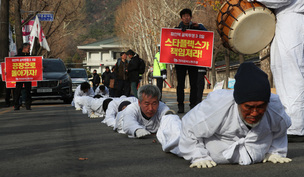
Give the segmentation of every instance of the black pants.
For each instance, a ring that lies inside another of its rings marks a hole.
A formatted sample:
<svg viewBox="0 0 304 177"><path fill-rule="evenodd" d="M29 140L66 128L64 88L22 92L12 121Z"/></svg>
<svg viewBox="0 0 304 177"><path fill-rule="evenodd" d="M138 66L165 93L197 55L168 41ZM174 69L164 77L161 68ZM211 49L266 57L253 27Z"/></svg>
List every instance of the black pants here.
<svg viewBox="0 0 304 177"><path fill-rule="evenodd" d="M197 85L197 90L198 88L197 95L197 104L199 104L202 100L204 89L205 83L205 79L204 77L206 73L204 72L198 72Z"/></svg>
<svg viewBox="0 0 304 177"><path fill-rule="evenodd" d="M21 90L24 84L26 96L25 100L25 104L26 108L30 108L31 106L31 82L16 82L16 86L14 98L15 106L15 108L19 108L20 106L19 101L21 93Z"/></svg>
<svg viewBox="0 0 304 177"><path fill-rule="evenodd" d="M128 97L130 96L130 82L127 80L117 80L117 84L116 82L117 86L116 88L115 95L116 97L120 97L120 96L124 95Z"/></svg>
<svg viewBox="0 0 304 177"><path fill-rule="evenodd" d="M162 94L163 82L163 78L156 78L157 82L157 86L159 89L161 94L161 98L162 98Z"/></svg>
<svg viewBox="0 0 304 177"><path fill-rule="evenodd" d="M177 77L178 84L177 87L177 98L178 106L180 107L184 105L184 94L185 82L185 78L188 70L188 72L190 83L190 108L193 108L197 103L197 80L198 68L194 66L179 65L175 65Z"/></svg>
<svg viewBox="0 0 304 177"><path fill-rule="evenodd" d="M109 88L109 96L111 97L115 97L115 95L116 89L112 88Z"/></svg>
<svg viewBox="0 0 304 177"><path fill-rule="evenodd" d="M7 106L10 106L10 99L13 94L12 95L12 91L14 91L14 89L10 88L6 88L5 93L6 91L5 102ZM13 99L14 101L14 98Z"/></svg>

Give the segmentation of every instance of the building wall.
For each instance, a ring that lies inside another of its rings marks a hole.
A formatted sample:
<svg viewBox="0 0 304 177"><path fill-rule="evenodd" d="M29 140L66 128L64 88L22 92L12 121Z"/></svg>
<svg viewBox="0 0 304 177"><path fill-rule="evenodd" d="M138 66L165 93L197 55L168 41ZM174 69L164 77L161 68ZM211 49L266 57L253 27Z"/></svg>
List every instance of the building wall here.
<svg viewBox="0 0 304 177"><path fill-rule="evenodd" d="M117 60L119 56L118 53L120 52L114 52L111 50L104 50L102 51L87 51L87 57L85 60L86 65L87 69L92 73L95 68L97 71L97 73L101 73L101 74L105 71L105 67L109 65L110 69L115 65Z"/></svg>

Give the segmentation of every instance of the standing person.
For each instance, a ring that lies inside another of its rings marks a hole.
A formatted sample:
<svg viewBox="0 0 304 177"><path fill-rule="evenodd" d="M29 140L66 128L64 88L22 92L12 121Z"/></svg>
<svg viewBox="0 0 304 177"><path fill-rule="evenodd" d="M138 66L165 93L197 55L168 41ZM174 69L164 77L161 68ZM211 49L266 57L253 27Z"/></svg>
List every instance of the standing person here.
<svg viewBox="0 0 304 177"><path fill-rule="evenodd" d="M198 67L197 83L197 104L198 104L202 101L205 84L205 82L206 68L204 67Z"/></svg>
<svg viewBox="0 0 304 177"><path fill-rule="evenodd" d="M157 81L157 86L159 89L161 93L162 96L162 94L163 82L163 80L167 78L166 64L164 63L160 63L160 46L158 43L158 52L155 54L153 66L153 79L154 77ZM162 97L161 95L161 99Z"/></svg>
<svg viewBox="0 0 304 177"><path fill-rule="evenodd" d="M115 97L115 89L116 91L115 85L116 77L115 70L115 66L113 66L111 70L110 77L110 83L113 82L111 86L111 84L109 84L109 96L111 97Z"/></svg>
<svg viewBox="0 0 304 177"><path fill-rule="evenodd" d="M286 113L278 95L271 94L270 87L267 74L257 67L253 62L241 64L235 76L236 82L233 90L226 90L222 89L210 93L207 98L184 116L181 121L165 118L161 122L157 135L159 141L162 145L164 151L169 151L188 160L192 161L190 167L205 168L210 168L220 164L234 163L242 165L248 165L261 162L288 163L292 159L286 158L288 147L287 130L291 123L289 116Z"/></svg>
<svg viewBox="0 0 304 177"><path fill-rule="evenodd" d="M304 136L304 59L304 0L257 0L267 7L275 10L274 12L276 16L276 24L275 35L271 45L270 57L271 61L271 68L273 75L277 94L279 95L286 112L291 117L292 124L288 131L288 135L295 135ZM254 0L247 0L252 1Z"/></svg>
<svg viewBox="0 0 304 177"><path fill-rule="evenodd" d="M11 93L15 91L15 89L11 88L6 88L5 91L6 92L5 99L6 107L10 107L11 104L9 103L11 103L10 100L12 94L12 97L15 95ZM13 102L14 102L14 98L13 97Z"/></svg>
<svg viewBox="0 0 304 177"><path fill-rule="evenodd" d="M31 82L16 82L16 86L14 98L14 110L20 110L20 105L19 98L20 100L21 91L24 84L25 90L25 102L26 110L31 110ZM28 43L24 43L22 47L22 51L18 53L17 57L18 56L30 56L30 44Z"/></svg>
<svg viewBox="0 0 304 177"><path fill-rule="evenodd" d="M96 70L94 70L93 73L93 79L91 80L93 84L93 90L95 91L98 86L99 86L100 82L100 76L98 75Z"/></svg>
<svg viewBox="0 0 304 177"><path fill-rule="evenodd" d="M102 75L102 81L103 85L105 85L108 89L109 87L110 81L110 77L111 73L109 68L110 67L106 66L106 70L105 71Z"/></svg>
<svg viewBox="0 0 304 177"><path fill-rule="evenodd" d="M139 82L139 75L140 59L138 54L137 54L132 50L128 50L126 53L130 60L128 67L128 75L131 85L131 90L133 94L137 99L137 86Z"/></svg>
<svg viewBox="0 0 304 177"><path fill-rule="evenodd" d="M188 72L190 83L190 109L192 109L198 102L197 103L198 84L200 89L202 84L203 83L197 83L198 77L198 71L199 67L194 66L182 65L175 65L178 85L177 86L177 95L178 109L178 113L184 113L184 95L185 81L186 73ZM181 28L182 31L186 31L187 29L208 30L201 24L199 24L191 21L192 19L192 11L189 9L183 9L180 13L181 21L178 27L175 28Z"/></svg>
<svg viewBox="0 0 304 177"><path fill-rule="evenodd" d="M116 97L121 97L119 96L124 95L128 97L130 94L130 83L128 77L128 67L129 63L127 60L127 56L125 52L121 52L120 56L122 57L118 59L116 65L115 63L115 67L116 83L117 85L115 93Z"/></svg>

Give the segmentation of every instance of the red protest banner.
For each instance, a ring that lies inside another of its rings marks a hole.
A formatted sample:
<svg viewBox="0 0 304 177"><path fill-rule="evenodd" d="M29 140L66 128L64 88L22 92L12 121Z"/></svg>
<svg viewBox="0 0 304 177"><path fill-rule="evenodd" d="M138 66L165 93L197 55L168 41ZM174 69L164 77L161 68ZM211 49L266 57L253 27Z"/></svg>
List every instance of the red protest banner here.
<svg viewBox="0 0 304 177"><path fill-rule="evenodd" d="M16 82L6 82L6 88L16 88Z"/></svg>
<svg viewBox="0 0 304 177"><path fill-rule="evenodd" d="M6 57L5 59L6 77L6 81L9 82L16 82L35 81L39 81L43 80L42 63L42 58L40 55L39 57L35 56L29 56L27 57Z"/></svg>
<svg viewBox="0 0 304 177"><path fill-rule="evenodd" d="M5 62L1 62L1 73L2 81L5 81Z"/></svg>
<svg viewBox="0 0 304 177"><path fill-rule="evenodd" d="M16 88L16 82L6 82L6 88ZM33 87L37 87L38 84L37 81L32 81L31 87L32 86Z"/></svg>
<svg viewBox="0 0 304 177"><path fill-rule="evenodd" d="M184 32L180 29L162 28L161 38L160 59L160 63L166 63L188 65L210 67L212 66L213 48L214 37L214 33L209 31L187 30Z"/></svg>

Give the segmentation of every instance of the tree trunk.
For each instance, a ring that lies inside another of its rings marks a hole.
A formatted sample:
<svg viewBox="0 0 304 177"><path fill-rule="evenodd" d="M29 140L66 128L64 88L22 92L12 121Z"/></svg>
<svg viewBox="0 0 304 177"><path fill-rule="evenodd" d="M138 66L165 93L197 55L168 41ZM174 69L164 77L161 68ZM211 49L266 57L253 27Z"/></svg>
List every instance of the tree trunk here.
<svg viewBox="0 0 304 177"><path fill-rule="evenodd" d="M230 74L230 61L229 63L230 57L230 50L226 49L225 52L226 50L225 54L225 58L226 72L225 83L224 88L227 89L228 87L228 82Z"/></svg>
<svg viewBox="0 0 304 177"><path fill-rule="evenodd" d="M212 60L211 76L210 83L211 81L211 88L215 88L214 87L216 83L216 74L215 63L215 59L217 56L217 52L214 52L213 59L212 58L213 62Z"/></svg>
<svg viewBox="0 0 304 177"><path fill-rule="evenodd" d="M1 30L0 37L0 61L3 62L5 57L8 57L9 49L9 0L0 0L0 32ZM0 97L3 94L5 86L5 82L2 82L1 80L0 87Z"/></svg>
<svg viewBox="0 0 304 177"><path fill-rule="evenodd" d="M270 84L271 88L273 88L274 87L273 82L273 77L270 67L270 46L268 45L267 47L260 52L260 60L261 68L268 76L268 77Z"/></svg>
<svg viewBox="0 0 304 177"><path fill-rule="evenodd" d="M7 57L9 52L9 15L9 0L0 0L1 1L0 6L1 4L0 15L0 32L1 30L0 37L0 58L1 62L3 62L5 57Z"/></svg>
<svg viewBox="0 0 304 177"><path fill-rule="evenodd" d="M23 40L22 30L21 23L21 12L20 14L21 5L22 1L20 0L15 0L15 26L16 42L16 46L17 52L18 54L18 50L22 48Z"/></svg>

